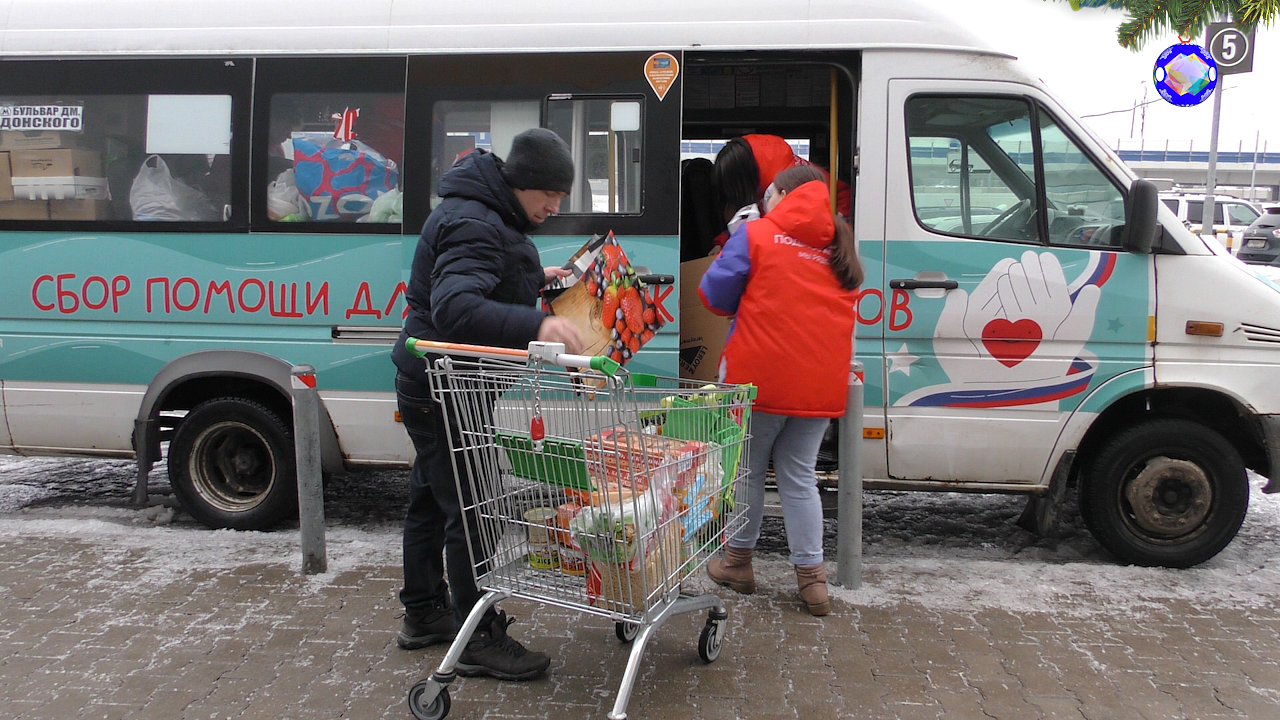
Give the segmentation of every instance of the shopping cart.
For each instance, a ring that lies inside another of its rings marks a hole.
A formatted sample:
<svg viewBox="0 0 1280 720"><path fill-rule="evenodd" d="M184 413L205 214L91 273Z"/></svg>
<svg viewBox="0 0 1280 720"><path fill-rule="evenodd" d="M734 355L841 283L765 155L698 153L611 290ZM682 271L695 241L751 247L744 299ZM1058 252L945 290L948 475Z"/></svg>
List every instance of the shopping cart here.
<svg viewBox="0 0 1280 720"><path fill-rule="evenodd" d="M746 429L755 393L754 387L699 383L628 372L609 358L566 355L562 344L532 343L526 351L410 340L407 348L428 359L433 398L443 406L475 579L484 596L471 611L436 672L412 686L408 699L413 716L421 720L443 719L451 708L448 688L463 650L488 609L506 597L517 597L612 619L619 640L633 643L610 719L623 719L648 640L670 616L708 609L708 617L699 637L698 654L708 664L718 657L727 624L727 611L717 595L683 595L680 582L697 570L744 525Z"/></svg>

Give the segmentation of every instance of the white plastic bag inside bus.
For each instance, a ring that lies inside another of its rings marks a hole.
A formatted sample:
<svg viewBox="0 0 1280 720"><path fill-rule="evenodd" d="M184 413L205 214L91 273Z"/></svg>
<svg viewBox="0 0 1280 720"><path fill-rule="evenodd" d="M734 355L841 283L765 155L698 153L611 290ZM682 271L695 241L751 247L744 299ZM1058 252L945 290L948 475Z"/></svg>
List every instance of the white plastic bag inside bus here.
<svg viewBox="0 0 1280 720"><path fill-rule="evenodd" d="M222 220L221 215L201 192L174 178L164 160L158 155L151 155L143 163L133 181L129 197L134 220L167 222L198 221L204 222Z"/></svg>

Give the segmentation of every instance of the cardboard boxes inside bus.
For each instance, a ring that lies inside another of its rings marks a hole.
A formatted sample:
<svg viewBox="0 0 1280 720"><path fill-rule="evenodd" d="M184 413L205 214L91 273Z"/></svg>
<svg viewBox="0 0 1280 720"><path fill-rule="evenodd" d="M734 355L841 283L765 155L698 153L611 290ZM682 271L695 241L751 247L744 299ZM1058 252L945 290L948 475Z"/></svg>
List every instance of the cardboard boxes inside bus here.
<svg viewBox="0 0 1280 720"><path fill-rule="evenodd" d="M55 148L14 150L8 154L11 177L10 189L16 201L35 203L45 202L47 209L45 218L56 220L94 220L108 217L109 199L108 180L104 177L101 153L81 149ZM34 206L29 206L22 219L33 219L25 216L37 212ZM16 219L0 215L6 219Z"/></svg>
<svg viewBox="0 0 1280 720"><path fill-rule="evenodd" d="M0 151L57 149L66 148L70 149L84 147L86 142L84 133L64 131L40 130L42 131L0 131Z"/></svg>
<svg viewBox="0 0 1280 720"><path fill-rule="evenodd" d="M679 361L680 377L712 382L718 379L719 360L727 339L731 318L719 316L706 309L700 300L698 288L703 275L710 266L715 257L710 257L680 263L680 334Z"/></svg>
<svg viewBox="0 0 1280 720"><path fill-rule="evenodd" d="M15 200L11 176L10 153L6 152L0 152L0 220L47 220L49 216L49 204L46 200L37 201Z"/></svg>
<svg viewBox="0 0 1280 720"><path fill-rule="evenodd" d="M9 152L0 152L0 202L12 201L14 198Z"/></svg>

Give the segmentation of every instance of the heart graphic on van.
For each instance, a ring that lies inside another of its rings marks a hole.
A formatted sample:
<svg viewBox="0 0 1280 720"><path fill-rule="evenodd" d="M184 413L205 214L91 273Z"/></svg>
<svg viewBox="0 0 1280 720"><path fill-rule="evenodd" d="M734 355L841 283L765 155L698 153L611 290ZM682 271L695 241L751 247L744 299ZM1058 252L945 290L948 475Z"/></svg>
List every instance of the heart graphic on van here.
<svg viewBox="0 0 1280 720"><path fill-rule="evenodd" d="M1039 324L1029 319L1023 319L1013 322L1000 318L987 322L982 331L982 342L987 351L1004 366L1012 368L1027 358L1038 346L1042 338L1042 330Z"/></svg>

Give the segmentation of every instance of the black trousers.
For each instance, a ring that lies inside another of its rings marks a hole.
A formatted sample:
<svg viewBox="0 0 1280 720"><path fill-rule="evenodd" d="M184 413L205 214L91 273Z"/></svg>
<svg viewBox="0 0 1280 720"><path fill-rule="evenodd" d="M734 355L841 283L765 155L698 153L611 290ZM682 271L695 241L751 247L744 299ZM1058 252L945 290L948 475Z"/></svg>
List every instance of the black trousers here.
<svg viewBox="0 0 1280 720"><path fill-rule="evenodd" d="M403 562L404 586L399 597L408 614L421 616L434 606L443 605L447 593L451 593L455 620L459 627L482 596L474 581L463 520L463 506L470 506L470 484L463 477L463 498L459 496L441 404L432 399L429 380L424 373L419 380L398 371L395 383L398 409L416 451L416 457L410 476L410 497L403 532ZM480 548L478 519L472 514L469 518L472 546ZM458 455L459 472L466 473L464 458ZM445 583L445 557L447 561L448 583ZM451 430L458 437L456 425Z"/></svg>

